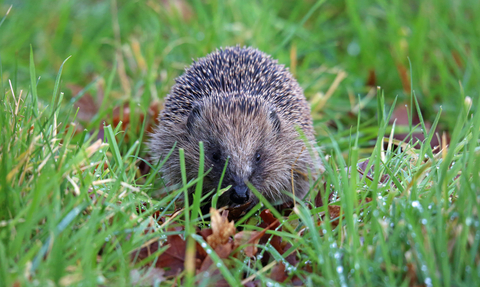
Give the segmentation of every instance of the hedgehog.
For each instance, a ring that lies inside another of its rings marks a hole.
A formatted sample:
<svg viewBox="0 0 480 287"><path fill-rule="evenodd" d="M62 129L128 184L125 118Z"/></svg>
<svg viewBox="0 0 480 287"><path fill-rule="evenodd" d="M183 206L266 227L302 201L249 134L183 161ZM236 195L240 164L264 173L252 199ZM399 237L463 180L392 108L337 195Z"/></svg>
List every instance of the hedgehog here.
<svg viewBox="0 0 480 287"><path fill-rule="evenodd" d="M199 141L204 143L204 168L207 172L203 178L203 194L217 189L223 173L223 179L220 185L222 189L230 188L219 197L217 205L232 208L243 206L253 207L259 201L248 186L252 186L270 202L274 204L286 203L305 196L310 188L309 178L315 180L324 170L317 153L312 147L315 141L309 105L300 86L289 71L270 56L254 48L236 46L218 50L196 61L178 78L165 99L165 105L158 118L159 123L152 134L149 143L150 152L154 161L164 160L175 145L174 151L166 160L160 171L168 185L177 186L182 183L181 169L179 158L179 148L184 148L186 172L188 180L198 177L198 167L200 160ZM188 192L191 198L194 188ZM207 206L211 199L211 195L207 200Z"/></svg>

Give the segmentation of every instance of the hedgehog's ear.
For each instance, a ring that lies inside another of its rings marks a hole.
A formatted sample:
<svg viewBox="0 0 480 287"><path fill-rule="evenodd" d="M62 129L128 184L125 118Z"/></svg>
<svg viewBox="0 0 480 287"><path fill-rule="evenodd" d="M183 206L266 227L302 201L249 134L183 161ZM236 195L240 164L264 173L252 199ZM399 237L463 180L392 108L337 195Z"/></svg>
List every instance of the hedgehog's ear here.
<svg viewBox="0 0 480 287"><path fill-rule="evenodd" d="M281 127L281 123L279 118L278 115L275 110L271 109L269 114L269 118L272 123L273 127L276 132L276 133L280 133Z"/></svg>
<svg viewBox="0 0 480 287"><path fill-rule="evenodd" d="M189 132L193 132L195 122L200 118L201 114L201 109L199 105L194 105L187 119L186 125L187 129Z"/></svg>

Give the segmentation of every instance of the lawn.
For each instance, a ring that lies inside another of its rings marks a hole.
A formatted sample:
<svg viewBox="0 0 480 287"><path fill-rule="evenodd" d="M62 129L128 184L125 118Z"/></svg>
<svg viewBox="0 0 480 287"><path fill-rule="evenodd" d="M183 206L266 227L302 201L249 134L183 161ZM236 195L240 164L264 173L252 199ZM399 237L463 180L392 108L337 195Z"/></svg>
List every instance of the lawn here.
<svg viewBox="0 0 480 287"><path fill-rule="evenodd" d="M319 1L225 1L147 0L141 1L3 0L0 7L0 286L121 286L224 285L269 286L284 285L333 286L480 286L480 146L479 142L480 124L480 58L480 0L375 1L371 0ZM300 83L311 106L318 147L327 170L303 201L298 201L293 210L276 208L263 199L252 211L231 223L215 210L210 214L198 214L198 202L181 203L177 200L188 187L201 182L201 177L168 194L158 171L162 163L150 163L146 142L164 98L177 78L192 61L222 47L238 45L254 46L284 63Z"/></svg>

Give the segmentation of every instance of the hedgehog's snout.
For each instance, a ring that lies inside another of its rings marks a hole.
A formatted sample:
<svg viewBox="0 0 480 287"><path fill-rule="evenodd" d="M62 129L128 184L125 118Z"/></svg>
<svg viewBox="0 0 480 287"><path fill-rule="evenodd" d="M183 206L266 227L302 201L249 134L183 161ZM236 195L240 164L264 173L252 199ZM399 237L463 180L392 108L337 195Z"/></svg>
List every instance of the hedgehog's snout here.
<svg viewBox="0 0 480 287"><path fill-rule="evenodd" d="M243 183L243 184L233 186L232 190L230 194L230 198L234 203L239 204L243 204L247 202L248 202L250 196L248 187Z"/></svg>

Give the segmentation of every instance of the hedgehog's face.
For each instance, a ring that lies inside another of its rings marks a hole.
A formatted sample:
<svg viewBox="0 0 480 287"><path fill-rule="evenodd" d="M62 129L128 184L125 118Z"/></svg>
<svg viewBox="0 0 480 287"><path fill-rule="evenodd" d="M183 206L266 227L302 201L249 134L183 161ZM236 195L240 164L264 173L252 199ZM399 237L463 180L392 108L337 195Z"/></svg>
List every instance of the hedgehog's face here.
<svg viewBox="0 0 480 287"><path fill-rule="evenodd" d="M192 150L199 141L204 141L205 159L205 170L211 169L204 179L204 188L206 192L217 188L225 166L226 168L221 187L232 186L219 200L219 205L238 206L250 201L254 203L258 201L245 183L249 182L270 201L280 201L286 198L282 191L291 190L291 173L294 163L304 146L303 141L298 140L292 127L283 126L278 114L267 104L253 97L243 97L239 98L231 97L215 97L196 104L193 108L185 124L189 139L188 144L193 146L185 150ZM190 158L192 164L197 168L198 156ZM190 155L186 154L187 161Z"/></svg>

